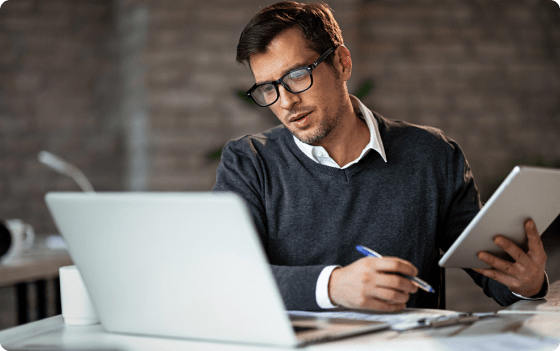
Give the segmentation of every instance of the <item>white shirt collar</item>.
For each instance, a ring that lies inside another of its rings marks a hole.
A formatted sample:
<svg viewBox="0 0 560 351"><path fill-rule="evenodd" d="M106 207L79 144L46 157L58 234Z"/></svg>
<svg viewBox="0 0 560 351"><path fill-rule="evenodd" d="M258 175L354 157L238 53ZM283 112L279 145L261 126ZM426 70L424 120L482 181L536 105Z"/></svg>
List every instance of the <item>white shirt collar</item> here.
<svg viewBox="0 0 560 351"><path fill-rule="evenodd" d="M302 142L294 136L295 143L300 148L303 153L314 161L321 164L337 168L344 169L360 161L370 150L374 150L380 154L385 162L387 162L386 155L379 132L378 122L371 111L357 98L351 95L350 96L355 113L365 121L370 132L370 140L363 150L358 158L351 162L341 167L331 158L323 147L310 145Z"/></svg>

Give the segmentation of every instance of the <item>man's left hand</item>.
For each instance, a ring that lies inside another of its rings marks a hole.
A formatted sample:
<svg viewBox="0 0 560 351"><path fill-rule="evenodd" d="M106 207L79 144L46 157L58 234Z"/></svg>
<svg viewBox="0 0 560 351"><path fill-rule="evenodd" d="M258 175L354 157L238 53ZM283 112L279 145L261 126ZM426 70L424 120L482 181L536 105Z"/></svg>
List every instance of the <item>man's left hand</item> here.
<svg viewBox="0 0 560 351"><path fill-rule="evenodd" d="M539 234L533 220L530 219L525 222L525 231L528 241L528 251L524 252L518 245L503 236L499 235L494 239L495 244L501 248L513 258L514 262L509 262L498 258L486 252L480 252L478 255L479 259L490 265L493 268L483 269L474 269L475 271L501 283L507 286L511 291L524 297L531 297L539 293L543 285L545 277L545 269L547 257Z"/></svg>

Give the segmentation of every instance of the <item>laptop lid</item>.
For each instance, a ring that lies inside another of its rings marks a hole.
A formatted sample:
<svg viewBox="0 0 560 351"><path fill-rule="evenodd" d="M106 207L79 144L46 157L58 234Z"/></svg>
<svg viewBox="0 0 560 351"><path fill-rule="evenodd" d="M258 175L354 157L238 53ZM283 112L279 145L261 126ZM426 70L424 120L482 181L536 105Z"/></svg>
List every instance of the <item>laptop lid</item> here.
<svg viewBox="0 0 560 351"><path fill-rule="evenodd" d="M307 340L297 337L285 309L266 257L245 204L241 198L231 193L48 193L45 199L56 224L67 245L71 256L80 271L102 325L107 331L125 333L222 341L292 346L304 343L386 328L384 323L364 323L349 328L349 324L338 322L338 331L328 333L307 324L302 335L307 335Z"/></svg>

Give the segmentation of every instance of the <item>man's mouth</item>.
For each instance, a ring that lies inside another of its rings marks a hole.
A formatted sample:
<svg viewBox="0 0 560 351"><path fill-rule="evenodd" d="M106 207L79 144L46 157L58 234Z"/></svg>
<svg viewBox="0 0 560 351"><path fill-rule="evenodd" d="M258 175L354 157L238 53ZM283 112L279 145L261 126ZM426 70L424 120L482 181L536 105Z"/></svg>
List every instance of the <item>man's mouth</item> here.
<svg viewBox="0 0 560 351"><path fill-rule="evenodd" d="M301 113L291 117L288 119L289 123L296 123L301 121L307 117L311 112L312 111L308 111L308 112Z"/></svg>

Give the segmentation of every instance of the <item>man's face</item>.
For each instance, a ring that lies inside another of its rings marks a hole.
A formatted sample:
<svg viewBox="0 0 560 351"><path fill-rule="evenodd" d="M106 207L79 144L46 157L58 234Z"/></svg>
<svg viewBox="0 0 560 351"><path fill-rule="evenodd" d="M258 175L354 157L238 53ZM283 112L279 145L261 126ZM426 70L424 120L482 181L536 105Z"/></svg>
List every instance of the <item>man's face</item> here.
<svg viewBox="0 0 560 351"><path fill-rule="evenodd" d="M345 80L341 79L341 75L327 63L322 63L312 72L313 84L310 89L298 94L291 93L282 86L278 85L279 99L270 108L284 125L301 141L308 144L320 145L323 139L336 133L337 127L341 124L343 109L343 102L347 94ZM275 81L291 70L312 64L322 53L317 53L308 48L299 28L295 27L283 31L271 41L265 52L251 55L250 64L257 84L270 81ZM333 55L338 59L337 49Z"/></svg>

